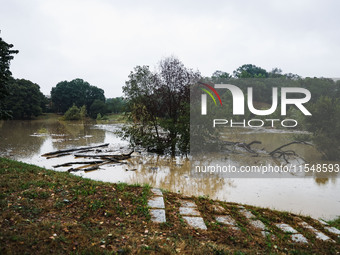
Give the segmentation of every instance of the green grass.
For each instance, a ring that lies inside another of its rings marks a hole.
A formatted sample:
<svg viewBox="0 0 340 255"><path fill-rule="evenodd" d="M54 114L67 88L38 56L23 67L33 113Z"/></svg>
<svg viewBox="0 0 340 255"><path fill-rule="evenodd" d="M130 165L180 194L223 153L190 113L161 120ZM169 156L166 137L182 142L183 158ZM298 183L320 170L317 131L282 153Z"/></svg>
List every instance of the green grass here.
<svg viewBox="0 0 340 255"><path fill-rule="evenodd" d="M123 123L127 122L127 118L124 113L121 113L117 114L113 114L105 115L101 118L96 120L97 123L99 124L116 123Z"/></svg>
<svg viewBox="0 0 340 255"><path fill-rule="evenodd" d="M190 229L179 213L179 199L184 199L182 195L170 192L163 192L166 209L167 222L163 224L153 224L150 220L150 216L147 201L152 196L149 185L129 185L125 183L115 184L95 181L78 177L68 173L57 172L6 159L0 157L0 254L187 254L336 254L340 251L339 244L339 238L333 234L325 232L321 224L309 217L298 216L303 220L329 235L337 243L323 242L315 239L311 233L299 227L296 221L297 216L288 212L281 212L267 209L244 205L247 209L252 211L256 218L262 220L276 239L264 239L260 233L250 227L249 222L239 211L236 204L216 201L204 196L187 198L195 202L209 230L205 231ZM290 242L290 236L279 231L273 224L280 221L285 221L311 240L311 245L301 245ZM215 221L212 206L217 203L222 206L236 221L242 230L238 232L233 232L226 226ZM329 222L330 225L339 228L339 219Z"/></svg>
<svg viewBox="0 0 340 255"><path fill-rule="evenodd" d="M328 223L332 226L337 228L340 229L340 215L338 218L331 221L328 221Z"/></svg>

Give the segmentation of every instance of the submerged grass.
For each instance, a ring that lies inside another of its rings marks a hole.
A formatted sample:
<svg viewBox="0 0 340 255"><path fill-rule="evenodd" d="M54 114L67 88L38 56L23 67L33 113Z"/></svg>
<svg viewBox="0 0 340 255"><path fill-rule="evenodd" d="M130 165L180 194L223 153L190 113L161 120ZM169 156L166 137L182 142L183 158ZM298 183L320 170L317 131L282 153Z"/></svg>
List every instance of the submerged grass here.
<svg viewBox="0 0 340 255"><path fill-rule="evenodd" d="M194 230L189 228L179 213L181 195L169 192L164 192L167 223L161 224L153 224L150 220L149 210L147 202L151 195L150 186L105 183L89 180L66 173L57 172L6 159L0 157L0 254L162 254L298 254L338 254L340 250L339 245L339 237L324 230L322 225L310 217L297 216L290 213L249 206L244 206L249 210L259 219L263 221L269 230L276 238L265 238L251 226L245 217L240 214L236 203L215 202L207 197L192 198L186 198L195 201L208 227L208 231ZM213 216L214 211L211 207L215 204L221 206L235 219L241 231L233 231L229 228L216 222ZM302 245L291 242L289 235L280 232L273 224L283 221L289 224L300 232L310 240L309 244ZM300 218L330 236L336 243L318 241L308 230L299 227L298 222ZM339 228L339 219L328 223Z"/></svg>

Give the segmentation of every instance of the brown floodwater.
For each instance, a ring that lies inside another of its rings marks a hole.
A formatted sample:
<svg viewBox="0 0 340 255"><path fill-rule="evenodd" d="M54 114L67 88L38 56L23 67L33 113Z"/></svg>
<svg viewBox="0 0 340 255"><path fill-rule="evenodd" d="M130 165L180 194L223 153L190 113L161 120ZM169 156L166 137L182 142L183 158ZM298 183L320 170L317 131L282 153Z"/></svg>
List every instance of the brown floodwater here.
<svg viewBox="0 0 340 255"><path fill-rule="evenodd" d="M139 150L133 154L126 164L110 164L101 166L99 170L88 172L79 171L73 174L96 180L111 182L120 182L146 184L187 195L204 196L220 200L247 204L309 215L317 218L332 219L340 215L340 186L339 173L331 173L321 176L317 174L310 174L297 178L232 178L219 174L197 174L191 170L189 158L161 156ZM40 155L51 151L73 147L105 143L111 143L107 150L119 153L129 151L128 142L120 139L114 132L123 124L107 124L68 122L58 121L55 117L30 121L0 121L0 156L9 158L59 171L67 171L68 168L53 168L54 165L77 160L72 155L59 158L46 159ZM263 143L255 148L270 151L281 145L294 140L293 136L298 132L265 129L244 129L240 130L230 130L223 133L223 139L230 141L249 142L257 139ZM323 161L320 153L312 146L294 145L290 147L302 158L304 162L313 163L340 163ZM233 164L251 164L259 158L245 154L236 154L228 158ZM274 159L266 158L266 162Z"/></svg>

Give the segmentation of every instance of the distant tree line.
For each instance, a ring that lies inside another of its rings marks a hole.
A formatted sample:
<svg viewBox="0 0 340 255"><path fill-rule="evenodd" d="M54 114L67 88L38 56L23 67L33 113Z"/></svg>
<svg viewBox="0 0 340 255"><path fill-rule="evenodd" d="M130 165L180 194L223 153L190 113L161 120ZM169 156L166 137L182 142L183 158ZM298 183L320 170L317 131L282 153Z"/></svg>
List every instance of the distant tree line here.
<svg viewBox="0 0 340 255"><path fill-rule="evenodd" d="M52 88L50 101L41 93L39 85L24 79L14 79L10 70L10 62L18 51L12 49L13 45L7 43L0 37L0 119L28 119L39 115L46 110L66 114L66 119L81 119L86 117L97 118L109 113L119 113L127 111L133 124L125 128L123 136L128 137L132 143L141 145L158 152L170 151L173 155L178 151L182 153L187 153L189 149L189 102L189 86L200 79L209 83L221 83L232 81L242 89L245 94L250 82L246 79L252 78L254 103L259 103L261 109L272 102L272 87L288 86L306 88L311 92L312 98L306 107L311 110L312 116L301 115L294 107L288 110L301 124L301 128L313 132L312 140L328 159L340 159L340 81L324 78L303 78L293 73L283 74L281 69L275 68L270 71L252 64L242 65L230 74L224 71L217 70L209 77L202 78L200 73L186 67L177 59L172 57L161 60L157 72L152 72L148 66L138 66L129 74L129 79L123 89L126 98L117 98L105 99L103 90L81 79L60 82ZM231 102L230 96L227 92L221 95L223 101L226 105ZM278 112L274 112L271 117L278 117ZM248 111L245 117L252 117Z"/></svg>
<svg viewBox="0 0 340 255"><path fill-rule="evenodd" d="M269 72L262 68L251 64L247 64L240 67L234 71L232 75L226 72L220 71L214 72L211 77L205 77L204 81L208 83L229 83L237 85L242 90L245 95L247 94L247 87L253 87L253 97L254 105L260 106L257 109L268 109L272 103L272 87L300 87L308 89L311 93L311 100L306 104L306 108L311 112L312 116L306 116L293 106L289 106L287 116L298 120L300 129L306 130L312 132L312 136L305 136L304 139L311 140L323 154L326 159L333 160L340 160L340 80L335 80L327 78L304 78L293 73L283 74L281 69L275 68ZM232 99L229 91L225 91L221 96L224 105L230 105L226 107L229 111L224 113L225 118L232 117L237 120L239 116L232 116ZM271 118L276 119L281 118L279 106L276 111L269 116L256 116L257 119ZM255 118L246 108L245 116L240 116L243 118ZM291 98L300 95L289 95ZM212 102L210 102L210 107L212 107Z"/></svg>
<svg viewBox="0 0 340 255"><path fill-rule="evenodd" d="M41 93L39 85L24 79L14 79L10 70L10 62L19 51L13 49L13 45L7 43L0 37L0 119L29 119L38 116L47 111L64 114L70 109L73 114L78 110L78 114L72 115L68 114L65 119L77 119L87 117L96 118L99 114L102 116L109 113L122 113L125 109L125 101L122 97L112 98L106 100L102 89L92 85L81 79L75 79L71 81L65 81L59 82L56 86L52 88L50 100Z"/></svg>
<svg viewBox="0 0 340 255"><path fill-rule="evenodd" d="M327 159L334 160L340 160L340 81L326 78L303 78L296 74L289 73L283 74L281 69L275 68L269 71L257 66L250 64L243 65L235 70L232 74L224 71L217 70L209 77L202 78L199 73L187 68L178 59L169 57L161 60L157 72L152 72L148 66L136 66L130 74L127 82L123 89L130 111L129 115L133 124L123 129L122 136L128 139L135 145L141 145L152 151L161 152L181 153L186 154L189 150L189 103L189 87L200 79L205 82L213 84L220 83L231 83L237 85L247 96L247 88L250 84L253 88L253 101L257 109L268 109L272 102L272 87L302 87L307 89L311 92L312 98L306 106L313 116L306 116L293 106L288 108L288 116L298 120L299 128L313 132L310 138ZM226 118L231 117L238 119L238 116L232 116L232 99L229 91L225 91L221 96L223 103L229 111L224 113ZM256 118L281 118L279 106L271 116L256 116ZM245 115L241 118L253 118L254 116L246 109ZM210 107L214 106L211 100ZM297 97L300 95L289 95Z"/></svg>

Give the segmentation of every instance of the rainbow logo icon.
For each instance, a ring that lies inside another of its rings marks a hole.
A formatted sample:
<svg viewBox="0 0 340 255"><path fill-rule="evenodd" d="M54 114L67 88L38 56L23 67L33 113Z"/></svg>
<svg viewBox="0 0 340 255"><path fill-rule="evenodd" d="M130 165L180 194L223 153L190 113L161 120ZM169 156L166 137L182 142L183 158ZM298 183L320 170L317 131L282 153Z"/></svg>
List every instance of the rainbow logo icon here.
<svg viewBox="0 0 340 255"><path fill-rule="evenodd" d="M215 94L219 101L221 106L222 106L222 102L220 97L216 90L211 86L207 84L201 82L197 82L202 85L203 85L209 89ZM217 103L212 93L208 90L204 88L200 88L201 90L205 92L211 97L215 104L216 106L217 104Z"/></svg>

